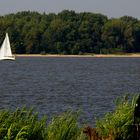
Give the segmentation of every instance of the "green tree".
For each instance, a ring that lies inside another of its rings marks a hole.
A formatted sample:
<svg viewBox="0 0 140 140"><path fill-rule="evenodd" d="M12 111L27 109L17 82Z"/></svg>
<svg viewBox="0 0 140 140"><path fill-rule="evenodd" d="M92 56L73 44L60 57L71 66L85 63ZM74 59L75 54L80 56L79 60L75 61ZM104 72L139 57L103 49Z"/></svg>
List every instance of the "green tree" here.
<svg viewBox="0 0 140 140"><path fill-rule="evenodd" d="M119 50L122 51L124 46L126 46L126 43L127 41L124 35L124 33L126 26L125 22L122 21L118 19L113 19L109 21L104 25L102 32L102 39L104 43L104 47L107 49L108 49L108 53L114 53L117 48Z"/></svg>

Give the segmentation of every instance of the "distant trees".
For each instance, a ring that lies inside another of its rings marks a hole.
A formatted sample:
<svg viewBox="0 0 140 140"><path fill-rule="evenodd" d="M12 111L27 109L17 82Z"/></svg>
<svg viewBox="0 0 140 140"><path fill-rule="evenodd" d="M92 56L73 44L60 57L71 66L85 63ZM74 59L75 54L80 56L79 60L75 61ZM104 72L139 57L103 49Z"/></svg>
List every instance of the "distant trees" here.
<svg viewBox="0 0 140 140"><path fill-rule="evenodd" d="M139 47L140 39L139 41L140 37L139 35L140 31L140 22L134 18L133 17L129 17L125 16L119 19L112 19L107 21L103 28L102 37L102 39L104 43L104 48L107 48L108 53L123 52L128 52L126 53L135 52L139 52L140 50L140 45Z"/></svg>
<svg viewBox="0 0 140 140"><path fill-rule="evenodd" d="M52 13L48 14L45 13L41 14L37 12L25 11L14 14L4 15L6 16L0 16L0 42L1 44L4 37L6 31L9 33L12 49L15 53L20 54L26 53L29 54L45 53L66 54L72 54L95 53L107 53L136 52L140 52L140 21L134 17L126 16L116 19L109 19L105 16L101 14L96 14L87 12L77 13L74 11L65 10L57 14Z"/></svg>

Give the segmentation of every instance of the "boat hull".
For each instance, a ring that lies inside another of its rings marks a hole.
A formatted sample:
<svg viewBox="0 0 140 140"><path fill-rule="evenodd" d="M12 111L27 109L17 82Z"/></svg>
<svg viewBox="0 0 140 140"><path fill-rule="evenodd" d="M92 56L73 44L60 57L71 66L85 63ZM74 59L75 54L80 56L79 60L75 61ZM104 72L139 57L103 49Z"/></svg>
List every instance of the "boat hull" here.
<svg viewBox="0 0 140 140"><path fill-rule="evenodd" d="M15 60L15 56L8 56L0 58L0 60L13 60L14 61Z"/></svg>

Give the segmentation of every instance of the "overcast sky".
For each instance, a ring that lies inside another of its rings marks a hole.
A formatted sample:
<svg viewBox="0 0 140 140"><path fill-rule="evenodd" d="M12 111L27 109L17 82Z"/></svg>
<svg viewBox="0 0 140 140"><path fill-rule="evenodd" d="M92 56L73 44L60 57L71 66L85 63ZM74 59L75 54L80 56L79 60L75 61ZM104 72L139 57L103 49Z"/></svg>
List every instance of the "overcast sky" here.
<svg viewBox="0 0 140 140"><path fill-rule="evenodd" d="M41 13L45 12L46 13L56 13L60 12L65 9L77 11L75 12L86 12L101 13L108 16L109 18L114 17L120 17L126 15L132 16L140 19L140 0L0 0L0 15L3 15L11 13L16 13L16 12L28 10L33 11L37 11Z"/></svg>

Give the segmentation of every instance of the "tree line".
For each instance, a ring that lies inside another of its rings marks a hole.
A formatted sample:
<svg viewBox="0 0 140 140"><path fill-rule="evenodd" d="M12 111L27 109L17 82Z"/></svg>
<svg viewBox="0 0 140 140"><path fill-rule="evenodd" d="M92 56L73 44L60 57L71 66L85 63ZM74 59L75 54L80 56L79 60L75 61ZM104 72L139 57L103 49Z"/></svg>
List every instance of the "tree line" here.
<svg viewBox="0 0 140 140"><path fill-rule="evenodd" d="M98 14L87 12L83 12L77 13L74 11L65 10L57 14L53 13L45 14L47 13L42 13L28 11L24 11L16 13L0 16L0 42L1 44L7 31L9 34L11 45L13 52L17 54L47 54L45 53L54 54L79 54L94 53L98 54L119 53L131 53L140 52L140 21L136 18L129 16L125 16L118 18L112 18L110 19L106 16L102 14Z"/></svg>

